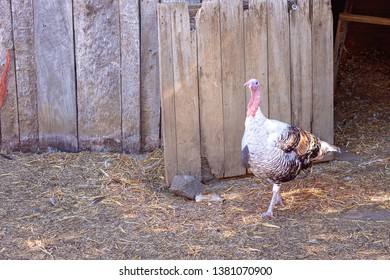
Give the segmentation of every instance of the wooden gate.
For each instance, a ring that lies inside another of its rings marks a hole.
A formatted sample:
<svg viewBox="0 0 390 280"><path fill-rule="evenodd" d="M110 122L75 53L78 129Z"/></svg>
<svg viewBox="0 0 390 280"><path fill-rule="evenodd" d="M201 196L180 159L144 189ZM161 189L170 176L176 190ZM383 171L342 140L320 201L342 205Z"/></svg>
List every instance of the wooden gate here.
<svg viewBox="0 0 390 280"><path fill-rule="evenodd" d="M168 185L175 174L188 174L201 178L201 157L207 159L211 171L217 178L241 175L247 172L240 162L241 152L241 140L244 130L245 113L249 95L243 87L244 82L251 78L257 78L262 83L262 101L261 106L263 113L269 117L297 125L313 132L326 141L333 142L333 26L330 0L299 0L296 7L286 0L251 0L244 3L240 0L213 0L204 2L193 20L190 16L195 11L189 11L187 3L162 3L158 5L158 17L160 64L160 81L166 178Z"/></svg>

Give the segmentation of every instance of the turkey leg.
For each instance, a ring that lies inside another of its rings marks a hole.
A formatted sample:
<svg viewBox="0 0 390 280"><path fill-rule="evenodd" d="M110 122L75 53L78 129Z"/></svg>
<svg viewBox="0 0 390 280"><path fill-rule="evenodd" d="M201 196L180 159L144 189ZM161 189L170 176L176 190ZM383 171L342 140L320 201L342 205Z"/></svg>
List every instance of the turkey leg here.
<svg viewBox="0 0 390 280"><path fill-rule="evenodd" d="M285 207L284 206L281 195L280 194L280 185L278 184L274 184L273 187L273 193L268 210L267 211L267 212L262 213L262 216L263 218L268 217L273 218L273 210L275 205L279 205L283 207Z"/></svg>

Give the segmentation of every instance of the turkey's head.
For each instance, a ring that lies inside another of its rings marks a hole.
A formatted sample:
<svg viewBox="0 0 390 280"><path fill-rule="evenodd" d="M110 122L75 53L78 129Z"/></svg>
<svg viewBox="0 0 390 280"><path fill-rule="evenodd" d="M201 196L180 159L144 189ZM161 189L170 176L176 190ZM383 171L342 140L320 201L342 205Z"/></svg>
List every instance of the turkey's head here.
<svg viewBox="0 0 390 280"><path fill-rule="evenodd" d="M249 88L249 89L251 93L251 98L249 103L248 104L247 117L251 116L254 117L259 107L260 99L260 83L255 79L251 79L245 83L244 86Z"/></svg>
<svg viewBox="0 0 390 280"><path fill-rule="evenodd" d="M255 90L260 90L260 82L259 84L258 80L254 79L251 79L245 83L244 86L248 87L251 93L255 93L257 91Z"/></svg>

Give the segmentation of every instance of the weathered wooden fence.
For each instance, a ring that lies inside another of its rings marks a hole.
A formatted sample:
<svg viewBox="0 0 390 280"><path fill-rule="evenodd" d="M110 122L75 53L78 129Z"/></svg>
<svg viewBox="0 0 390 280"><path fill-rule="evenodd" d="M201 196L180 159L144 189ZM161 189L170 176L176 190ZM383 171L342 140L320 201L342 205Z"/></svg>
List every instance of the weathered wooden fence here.
<svg viewBox="0 0 390 280"><path fill-rule="evenodd" d="M289 1L259 0L250 0L245 10L241 0L212 0L203 2L202 6L196 14L195 23L192 27L187 3L162 3L158 5L158 18L160 57L160 84L162 107L164 150L167 183L170 183L174 175L183 173L201 177L201 157L206 158L213 174L217 177L227 177L245 174L245 170L240 161L241 149L241 140L244 129L245 114L248 97L243 86L244 82L251 78L258 78L262 85L262 99L261 108L267 116L300 126L315 133L326 141L333 142L333 26L330 0L297 0L297 9L291 9Z"/></svg>
<svg viewBox="0 0 390 280"><path fill-rule="evenodd" d="M0 3L1 43L0 53L3 57L4 49L13 49L13 63L8 78L8 96L5 104L1 111L1 144L3 148L30 150L45 149L49 146L59 150L74 151L81 149L138 151L140 144L140 102L139 5L138 1L123 1L37 0L33 1L9 0Z"/></svg>
<svg viewBox="0 0 390 280"><path fill-rule="evenodd" d="M245 172L240 163L240 142L244 127L245 107L248 96L242 85L247 79L255 77L261 81L263 93L262 106L263 112L270 117L293 123L312 131L327 141L333 141L332 24L330 0L297 0L298 10L290 10L287 0L256 0L211 1L189 0L187 2L204 4L191 5L189 11L186 3L164 3L172 0L140 0L136 1L108 0L83 1L79 0L2 0L0 4L0 72L4 69L6 49L11 49L11 66L7 79L7 99L0 112L0 149L31 151L45 150L49 147L66 151L91 150L137 152L159 147L161 135L160 122L164 122L163 136L168 183L176 173L187 173L200 176L200 157L207 158L212 172L218 177L236 176ZM163 107L162 119L160 112L160 90Z"/></svg>
<svg viewBox="0 0 390 280"><path fill-rule="evenodd" d="M66 151L76 151L84 149L135 152L154 149L160 146L160 107L157 30L157 4L169 0L97 0L91 1L73 0L0 0L0 72L4 69L6 49L11 49L12 61L8 76L7 99L0 112L0 148L4 149L30 151L44 151L49 147ZM193 4L201 1L188 0Z"/></svg>

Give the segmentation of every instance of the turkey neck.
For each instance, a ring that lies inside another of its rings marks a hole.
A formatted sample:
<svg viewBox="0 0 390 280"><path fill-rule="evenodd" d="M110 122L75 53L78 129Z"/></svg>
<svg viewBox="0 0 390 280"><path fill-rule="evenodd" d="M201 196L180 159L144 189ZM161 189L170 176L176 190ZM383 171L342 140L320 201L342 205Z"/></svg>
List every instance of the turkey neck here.
<svg viewBox="0 0 390 280"><path fill-rule="evenodd" d="M248 103L247 117L255 117L257 112L259 112L260 113L262 117L264 117L260 109L260 89L258 88L254 91L251 90L251 98L249 104Z"/></svg>

